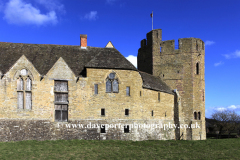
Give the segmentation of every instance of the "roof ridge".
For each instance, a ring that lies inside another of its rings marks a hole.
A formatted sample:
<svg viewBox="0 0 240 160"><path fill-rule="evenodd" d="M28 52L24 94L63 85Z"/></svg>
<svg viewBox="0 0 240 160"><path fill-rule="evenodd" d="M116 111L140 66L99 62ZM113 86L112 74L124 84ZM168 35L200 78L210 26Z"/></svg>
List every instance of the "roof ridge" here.
<svg viewBox="0 0 240 160"><path fill-rule="evenodd" d="M37 43L22 43L8 42L0 42L1 45L1 43L4 44L16 44L31 45L40 45L41 47L41 45L45 46L49 45L50 46L71 46L69 47L74 46L79 46L80 48L80 45L71 45L57 44L43 44L39 43L41 44ZM98 47L88 46L86 47L93 48L106 48L104 47Z"/></svg>

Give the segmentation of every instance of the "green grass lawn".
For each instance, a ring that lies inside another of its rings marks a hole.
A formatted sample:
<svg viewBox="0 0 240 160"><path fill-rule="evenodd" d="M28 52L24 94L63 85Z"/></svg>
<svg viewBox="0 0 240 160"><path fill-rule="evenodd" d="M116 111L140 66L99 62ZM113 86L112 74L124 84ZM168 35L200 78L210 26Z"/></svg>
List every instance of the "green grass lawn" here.
<svg viewBox="0 0 240 160"><path fill-rule="evenodd" d="M91 140L73 140L65 141L67 140L47 141L30 141L8 142L0 142L0 159L60 159L128 159L240 159L240 139L210 139L202 141L176 141L172 140L166 141L121 141L107 140L103 141Z"/></svg>

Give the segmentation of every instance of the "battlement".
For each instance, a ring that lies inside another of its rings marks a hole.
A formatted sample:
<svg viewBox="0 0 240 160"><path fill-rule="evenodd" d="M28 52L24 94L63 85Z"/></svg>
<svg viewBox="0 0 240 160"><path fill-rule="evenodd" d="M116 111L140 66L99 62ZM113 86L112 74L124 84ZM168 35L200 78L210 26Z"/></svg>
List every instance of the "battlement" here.
<svg viewBox="0 0 240 160"><path fill-rule="evenodd" d="M162 30L160 29L156 29L154 30L153 30L147 33L146 38L147 39L143 39L141 42L141 48L148 47L148 46L152 46L154 44L155 46L155 43L162 41Z"/></svg>
<svg viewBox="0 0 240 160"><path fill-rule="evenodd" d="M205 49L204 44L204 43L201 39L197 38L182 38L178 39L178 44L179 45L175 46L175 40L171 40L163 41L160 43L160 53L163 54L170 54L179 53L196 52L200 52Z"/></svg>
<svg viewBox="0 0 240 160"><path fill-rule="evenodd" d="M185 52L183 53L190 52L198 52L204 50L205 50L204 42L201 39L197 38L189 37L191 38L182 38L178 39L178 44L179 45L175 46L175 40L170 40L162 41L162 30L160 29L156 29L147 33L146 37L148 38L141 40L141 49L145 50L145 49L150 47L152 48L159 49L159 52L163 54L169 54L180 53Z"/></svg>

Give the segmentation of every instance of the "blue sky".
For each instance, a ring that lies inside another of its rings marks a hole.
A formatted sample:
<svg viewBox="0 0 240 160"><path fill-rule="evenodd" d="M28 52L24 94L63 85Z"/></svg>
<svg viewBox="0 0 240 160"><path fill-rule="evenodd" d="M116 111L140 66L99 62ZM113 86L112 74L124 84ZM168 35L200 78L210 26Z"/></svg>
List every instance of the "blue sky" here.
<svg viewBox="0 0 240 160"><path fill-rule="evenodd" d="M216 110L220 110L231 109L240 114L240 69L239 65L240 59L240 0L84 0L0 0L0 42L26 43L47 44L76 45L80 45L79 34L88 34L88 46L103 47L110 41L122 54L135 64L138 50L140 46L140 41L145 38L147 32L151 31L152 23L149 13L154 12L154 29L161 28L163 33L162 40L169 40L190 37L201 38L205 43L205 56L206 108L206 117L210 117L211 113Z"/></svg>

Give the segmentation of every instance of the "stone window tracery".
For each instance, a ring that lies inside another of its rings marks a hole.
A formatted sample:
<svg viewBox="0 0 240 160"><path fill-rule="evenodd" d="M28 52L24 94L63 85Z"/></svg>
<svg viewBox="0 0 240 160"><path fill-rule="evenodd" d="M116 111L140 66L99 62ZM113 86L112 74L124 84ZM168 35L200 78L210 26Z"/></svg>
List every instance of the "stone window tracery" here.
<svg viewBox="0 0 240 160"><path fill-rule="evenodd" d="M118 93L119 91L119 83L115 73L113 72L109 74L106 80L106 92L109 93L113 92L114 93Z"/></svg>
<svg viewBox="0 0 240 160"><path fill-rule="evenodd" d="M28 70L26 69L22 69L19 73L17 80L17 99L18 109L32 109L32 80L28 73Z"/></svg>

